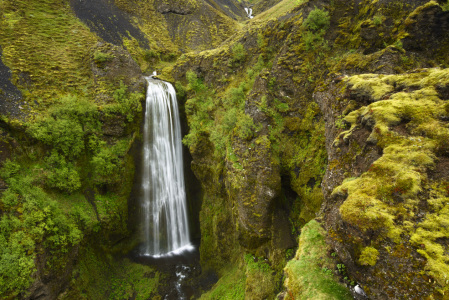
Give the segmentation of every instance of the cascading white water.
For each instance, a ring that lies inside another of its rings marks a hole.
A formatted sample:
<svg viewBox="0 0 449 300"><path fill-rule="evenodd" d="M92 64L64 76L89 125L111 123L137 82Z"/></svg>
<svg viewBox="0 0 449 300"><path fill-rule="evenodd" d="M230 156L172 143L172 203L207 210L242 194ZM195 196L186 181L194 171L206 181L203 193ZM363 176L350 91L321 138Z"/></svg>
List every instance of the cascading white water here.
<svg viewBox="0 0 449 300"><path fill-rule="evenodd" d="M253 18L252 13L252 8L245 8L247 7L244 8L248 18L252 19Z"/></svg>
<svg viewBox="0 0 449 300"><path fill-rule="evenodd" d="M142 255L157 257L182 251L191 247L189 235L183 168L181 136L180 122L175 90L171 84L147 77L148 85L146 101L145 119L143 137L143 152L142 197L141 201L143 222L143 244Z"/></svg>

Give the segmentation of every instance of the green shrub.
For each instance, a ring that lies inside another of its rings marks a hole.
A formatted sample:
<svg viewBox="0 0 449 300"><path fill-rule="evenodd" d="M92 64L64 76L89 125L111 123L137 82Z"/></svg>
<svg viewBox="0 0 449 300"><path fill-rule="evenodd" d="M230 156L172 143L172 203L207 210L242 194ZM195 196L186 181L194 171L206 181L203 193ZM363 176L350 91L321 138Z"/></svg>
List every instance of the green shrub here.
<svg viewBox="0 0 449 300"><path fill-rule="evenodd" d="M34 123L29 124L28 131L33 137L56 150L68 158L73 159L79 156L85 148L84 141L84 137L88 134L92 134L99 131L101 127L98 118L98 112L96 106L86 100L73 96L67 96L57 101L57 104L49 110L50 116L42 118Z"/></svg>
<svg viewBox="0 0 449 300"><path fill-rule="evenodd" d="M330 24L330 17L328 12L327 11L315 8L315 9L311 11L306 19L303 24L306 29L316 32L325 31L329 28Z"/></svg>
<svg viewBox="0 0 449 300"><path fill-rule="evenodd" d="M144 51L143 56L144 60L148 61L159 60L159 53L156 51L152 49L149 49Z"/></svg>
<svg viewBox="0 0 449 300"><path fill-rule="evenodd" d="M249 116L247 114L243 113L244 114L240 114L237 122L235 127L235 131L240 138L243 139L249 140L250 139L254 136L255 129L255 125L253 119Z"/></svg>
<svg viewBox="0 0 449 300"><path fill-rule="evenodd" d="M188 82L188 89L191 90L195 91L196 93L207 90L206 89L206 86L204 85L202 80L199 78L198 78L196 73L192 71L188 71L186 74L186 78Z"/></svg>
<svg viewBox="0 0 449 300"><path fill-rule="evenodd" d="M47 167L47 176L46 185L51 188L55 188L63 192L72 193L81 188L81 184L80 177L78 173L72 163L66 161L63 156L59 155L56 151L53 151L51 156L46 159Z"/></svg>
<svg viewBox="0 0 449 300"><path fill-rule="evenodd" d="M303 24L305 31L303 34L303 39L305 43L307 50L315 49L319 47L327 48L327 44L324 39L324 35L326 31L330 25L330 17L327 11L315 8L316 9L312 10Z"/></svg>
<svg viewBox="0 0 449 300"><path fill-rule="evenodd" d="M93 171L94 178L95 183L100 184L105 183L112 182L118 179L117 177L120 173L121 169L124 165L123 158L127 152L129 148L130 142L129 140L122 140L111 146L102 143L97 153L93 156L91 160L91 164Z"/></svg>
<svg viewBox="0 0 449 300"><path fill-rule="evenodd" d="M121 114L126 117L128 122L132 122L135 116L142 111L141 101L145 96L141 93L129 93L126 85L122 82L120 82L120 88L116 89L113 95L115 102L114 104L108 106L103 110L108 114Z"/></svg>
<svg viewBox="0 0 449 300"><path fill-rule="evenodd" d="M102 52L97 50L94 54L94 60L97 64L98 65L103 64L104 62L112 60L114 57L114 55Z"/></svg>
<svg viewBox="0 0 449 300"><path fill-rule="evenodd" d="M373 24L377 26L381 25L383 21L383 16L378 14L374 16L372 20Z"/></svg>
<svg viewBox="0 0 449 300"><path fill-rule="evenodd" d="M175 86L176 93L177 99L181 100L182 98L183 100L186 95L186 92L184 86L180 83L182 82L176 81Z"/></svg>
<svg viewBox="0 0 449 300"><path fill-rule="evenodd" d="M0 299L15 299L18 294L27 289L33 280L32 274L37 270L34 263L36 255L36 245L41 245L51 251L62 253L67 252L69 247L78 243L81 239L82 235L76 224L59 208L57 202L40 188L33 185L33 178L23 169L14 168L15 172L9 172L13 163L9 162L7 167L2 169L1 174L12 174L3 178L8 184L8 189L1 194L0 203L2 210L2 215L0 219Z"/></svg>
<svg viewBox="0 0 449 300"><path fill-rule="evenodd" d="M76 121L69 119L56 119L51 117L32 124L28 128L31 135L38 140L49 146L51 146L61 152L67 157L75 158L83 151L84 147L82 126Z"/></svg>
<svg viewBox="0 0 449 300"><path fill-rule="evenodd" d="M244 61L246 57L246 51L242 43L237 43L233 45L232 50L232 57L231 62L235 65Z"/></svg>

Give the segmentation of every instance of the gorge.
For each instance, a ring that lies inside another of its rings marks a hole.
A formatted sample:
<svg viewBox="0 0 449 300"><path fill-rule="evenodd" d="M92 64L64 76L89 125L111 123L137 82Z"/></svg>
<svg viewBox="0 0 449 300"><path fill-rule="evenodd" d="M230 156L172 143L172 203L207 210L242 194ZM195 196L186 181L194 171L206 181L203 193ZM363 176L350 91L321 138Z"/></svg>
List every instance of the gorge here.
<svg viewBox="0 0 449 300"><path fill-rule="evenodd" d="M447 229L449 185L449 3L444 0L247 0L101 0L83 1L61 0L2 0L0 6L0 299L11 299L303 299L446 299L449 287L449 233ZM145 122L162 120L146 115L152 108L150 90L172 103L163 109L179 110L179 125L168 126L160 139L156 137L157 126ZM160 208L142 202L161 187ZM150 138L161 143L157 150L141 153ZM163 230L158 244L154 229L177 222L185 224ZM184 255L165 255L185 245L196 245ZM180 201L179 212L168 208L164 198ZM177 148L168 145L166 139L179 135ZM155 73L160 80L146 78ZM245 8L252 8L251 20ZM157 151L164 156L151 157Z"/></svg>

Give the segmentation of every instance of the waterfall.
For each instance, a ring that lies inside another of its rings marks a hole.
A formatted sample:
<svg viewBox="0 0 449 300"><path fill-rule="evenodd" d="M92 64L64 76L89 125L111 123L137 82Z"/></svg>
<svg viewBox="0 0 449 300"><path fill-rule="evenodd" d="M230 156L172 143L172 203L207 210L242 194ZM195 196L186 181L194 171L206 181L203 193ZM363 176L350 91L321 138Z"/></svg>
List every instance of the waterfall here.
<svg viewBox="0 0 449 300"><path fill-rule="evenodd" d="M248 18L252 19L253 18L252 13L252 8L245 8L247 7L244 8Z"/></svg>
<svg viewBox="0 0 449 300"><path fill-rule="evenodd" d="M142 255L156 257L178 253L191 248L188 225L185 188L183 173L183 167L180 123L175 90L171 84L147 77L148 84L143 135L143 164L141 201L143 229L143 242Z"/></svg>

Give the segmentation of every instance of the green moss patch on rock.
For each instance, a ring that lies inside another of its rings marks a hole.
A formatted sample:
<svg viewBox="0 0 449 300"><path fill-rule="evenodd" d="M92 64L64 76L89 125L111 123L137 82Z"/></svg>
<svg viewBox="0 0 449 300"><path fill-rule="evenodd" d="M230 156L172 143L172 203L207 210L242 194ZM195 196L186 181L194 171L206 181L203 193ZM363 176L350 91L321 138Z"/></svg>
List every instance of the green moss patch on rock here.
<svg viewBox="0 0 449 300"><path fill-rule="evenodd" d="M447 256L444 252L446 234L441 224L445 214L445 207L442 203L447 200L447 192L443 187L447 181L446 177L435 179L429 177L438 162L445 157L449 132L446 119L445 101L440 99L437 86L445 86L449 80L448 69L418 69L412 73L397 75L381 75L369 74L352 76L346 79L348 92L345 94L362 103L371 103L346 115L343 120L348 124L348 130L341 132L333 142L332 149L345 149L360 131L368 130L369 134L365 135L366 145L374 144L382 148L382 155L357 177L346 178L333 192L331 198L337 201L345 199L338 212L341 220L330 226L334 246L350 253L354 260L350 264L350 268L357 280L362 281L368 273L375 274L382 272L390 275L365 281L368 293L380 293L392 296L398 293L402 295L411 282L419 283L419 289L413 292L422 295L443 295L447 290ZM408 248L409 262L400 266L408 271L399 273L391 268L401 261L402 246ZM378 289L397 276L405 277L395 287L381 292ZM348 262L349 258L345 253L343 262ZM355 159L350 157L348 163L353 163ZM335 218L331 212L329 218ZM344 151L338 155L343 157ZM400 286L404 286L399 290L395 290Z"/></svg>
<svg viewBox="0 0 449 300"><path fill-rule="evenodd" d="M139 299L159 298L158 287L164 279L163 275L154 268L133 262L128 259L120 258L115 257L108 253L106 255L104 249L98 248L85 247L80 253L80 260L73 272L69 288L58 298L63 299L126 299L130 298Z"/></svg>
<svg viewBox="0 0 449 300"><path fill-rule="evenodd" d="M287 290L283 299L352 299L352 296L348 288L339 282L339 278L336 276L337 264L334 257L330 256L331 249L326 242L326 232L322 226L316 220L312 220L303 227L300 235L298 249L294 258L288 262L284 270L286 274L287 278L284 283Z"/></svg>

